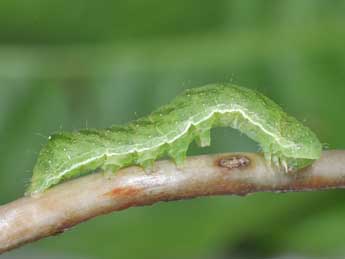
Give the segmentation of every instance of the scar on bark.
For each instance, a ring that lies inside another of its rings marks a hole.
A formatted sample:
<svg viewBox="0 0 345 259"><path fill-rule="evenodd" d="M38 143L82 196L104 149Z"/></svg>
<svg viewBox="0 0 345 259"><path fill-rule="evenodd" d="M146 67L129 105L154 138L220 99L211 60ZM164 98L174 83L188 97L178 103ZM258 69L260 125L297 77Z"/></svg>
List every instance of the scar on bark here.
<svg viewBox="0 0 345 259"><path fill-rule="evenodd" d="M222 157L216 160L216 164L217 166L229 169L242 168L246 167L250 165L251 161L247 156L243 155L232 155L228 156Z"/></svg>
<svg viewBox="0 0 345 259"><path fill-rule="evenodd" d="M121 196L126 197L131 197L133 195L137 195L141 190L138 188L133 188L128 187L124 188L116 188L109 192L105 193L106 196L115 197Z"/></svg>

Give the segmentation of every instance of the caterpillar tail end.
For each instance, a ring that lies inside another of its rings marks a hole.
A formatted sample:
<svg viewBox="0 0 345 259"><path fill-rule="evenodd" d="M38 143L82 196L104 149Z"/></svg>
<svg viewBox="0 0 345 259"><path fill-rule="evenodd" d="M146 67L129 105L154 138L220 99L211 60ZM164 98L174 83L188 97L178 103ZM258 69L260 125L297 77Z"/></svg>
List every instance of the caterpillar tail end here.
<svg viewBox="0 0 345 259"><path fill-rule="evenodd" d="M45 180L41 178L37 179L32 180L29 186L26 190L24 194L24 196L29 197L35 197L42 193L47 189L48 189L48 185L47 181L43 181Z"/></svg>

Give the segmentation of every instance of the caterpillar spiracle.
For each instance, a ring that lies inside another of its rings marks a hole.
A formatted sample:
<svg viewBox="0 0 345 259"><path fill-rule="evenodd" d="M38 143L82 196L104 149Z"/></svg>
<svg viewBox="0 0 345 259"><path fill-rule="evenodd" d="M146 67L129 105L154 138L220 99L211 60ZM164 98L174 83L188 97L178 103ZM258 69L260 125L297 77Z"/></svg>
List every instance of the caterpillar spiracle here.
<svg viewBox="0 0 345 259"><path fill-rule="evenodd" d="M187 90L176 98L170 103L160 108L149 115L122 126L115 126L105 129L92 130L88 129L72 132L62 132L50 136L47 144L42 148L33 171L33 176L26 194L30 195L40 193L62 181L99 169L113 172L121 168L132 165L149 166L158 158L168 154L179 166L185 159L188 146L194 139L201 147L210 145L210 130L214 127L231 127L237 129L259 143L267 161L287 172L296 170L307 166L320 157L322 146L316 135L294 118L288 115L274 102L259 92L242 87L228 84L213 84Z"/></svg>

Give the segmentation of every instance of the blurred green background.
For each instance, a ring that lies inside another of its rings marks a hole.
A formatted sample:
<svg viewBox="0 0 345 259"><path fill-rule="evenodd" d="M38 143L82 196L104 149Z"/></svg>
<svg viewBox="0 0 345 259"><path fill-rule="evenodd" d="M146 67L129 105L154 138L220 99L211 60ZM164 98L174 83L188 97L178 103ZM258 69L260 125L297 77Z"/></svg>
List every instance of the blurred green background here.
<svg viewBox="0 0 345 259"><path fill-rule="evenodd" d="M262 1L225 0L213 1L183 0L167 1L151 0L101 1L35 0L27 1L1 0L0 8L0 205L21 197L30 178L36 155L50 133L61 130L71 130L86 127L105 127L115 123L123 123L145 114L166 103L184 89L212 82L231 82L259 90L283 106L285 110L302 120L315 131L323 142L333 149L345 148L345 121L343 117L345 92L345 1L301 0L277 1L272 0ZM322 192L278 194L264 193L241 197L214 197L157 204L151 207L135 208L94 219L78 226L63 234L28 245L4 256L10 258L227 258L271 257L295 254L304 256L331 255L345 256L345 193L342 189ZM230 151L258 151L257 145L231 129L215 129L213 133L213 147L203 149L192 146L190 154L210 153Z"/></svg>

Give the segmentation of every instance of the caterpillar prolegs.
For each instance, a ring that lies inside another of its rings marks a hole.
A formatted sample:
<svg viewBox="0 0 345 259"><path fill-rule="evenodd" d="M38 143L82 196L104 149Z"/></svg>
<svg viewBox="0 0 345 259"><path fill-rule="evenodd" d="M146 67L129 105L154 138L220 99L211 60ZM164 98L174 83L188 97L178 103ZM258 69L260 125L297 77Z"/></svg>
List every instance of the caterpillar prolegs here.
<svg viewBox="0 0 345 259"><path fill-rule="evenodd" d="M122 126L113 126L107 129L83 130L72 132L62 132L50 136L48 142L41 151L33 171L33 176L27 194L39 193L65 180L99 169L107 171L115 171L120 168L132 165L150 166L158 158L168 154L179 166L185 159L189 145L194 139L201 146L210 146L210 130L214 127L231 127L237 129L259 143L267 161L286 171L292 171L305 167L320 157L322 145L314 133L294 118L286 114L281 107L259 92L242 87L228 84L213 84L187 90L167 105L160 108L149 115Z"/></svg>

